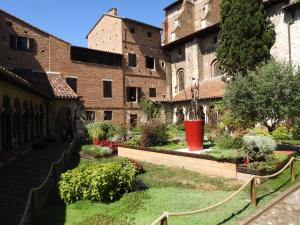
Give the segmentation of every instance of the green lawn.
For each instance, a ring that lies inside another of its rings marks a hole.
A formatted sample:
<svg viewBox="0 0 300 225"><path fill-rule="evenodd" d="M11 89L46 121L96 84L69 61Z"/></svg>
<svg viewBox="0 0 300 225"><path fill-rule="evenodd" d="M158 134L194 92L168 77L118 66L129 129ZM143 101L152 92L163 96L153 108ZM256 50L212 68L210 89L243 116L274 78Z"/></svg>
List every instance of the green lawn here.
<svg viewBox="0 0 300 225"><path fill-rule="evenodd" d="M168 143L168 144L161 146L156 146L152 148L163 150L177 150L187 148L187 143L185 141L181 141L177 143L171 142Z"/></svg>
<svg viewBox="0 0 300 225"><path fill-rule="evenodd" d="M203 176L199 174L182 169L177 169L154 165L147 163L143 163L147 172L138 176L142 181L150 187L146 191L134 192L125 195L118 201L110 204L96 203L85 201L75 203L67 206L61 205L55 205L48 207L40 224L43 225L74 225L78 224L82 225L103 224L120 225L124 224L149 225L164 211L174 212L194 210L203 208L220 201L227 197L240 187L241 184L233 180ZM227 204L211 211L204 213L191 216L177 217L170 217L169 225L181 225L185 224L194 225L205 224L209 225L222 224L235 224L240 220L251 214L257 209L249 204L249 190L247 189ZM259 186L257 190L258 202L258 208L262 207L272 198L287 188L291 185L289 172L288 170L276 179L272 179ZM100 161L99 163L103 163L116 160L120 160L120 158L111 158ZM300 181L300 162L297 165L297 181ZM93 218L90 223L85 220L88 218ZM89 163L86 159L80 163Z"/></svg>
<svg viewBox="0 0 300 225"><path fill-rule="evenodd" d="M300 140L284 140L280 141L280 143L287 144L300 145Z"/></svg>
<svg viewBox="0 0 300 225"><path fill-rule="evenodd" d="M213 150L208 152L206 152L203 154L211 156L217 159L236 159L242 156L240 151L233 149L224 149L217 147L213 147Z"/></svg>

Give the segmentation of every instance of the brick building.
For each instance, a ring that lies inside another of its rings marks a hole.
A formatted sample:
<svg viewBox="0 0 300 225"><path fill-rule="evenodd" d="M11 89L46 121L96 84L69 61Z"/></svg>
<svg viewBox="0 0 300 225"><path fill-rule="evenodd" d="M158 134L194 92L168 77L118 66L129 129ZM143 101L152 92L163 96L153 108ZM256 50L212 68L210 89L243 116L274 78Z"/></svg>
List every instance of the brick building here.
<svg viewBox="0 0 300 225"><path fill-rule="evenodd" d="M3 76L0 93L1 130L0 150L24 145L24 141L15 141L25 139L30 143L41 138L48 136L56 138L64 133L66 117L70 115L74 122L74 129L78 132L82 131L81 117L86 113L93 118L110 121L115 124L125 123L134 125L142 119L138 106L139 99L143 96L148 96L152 98L165 96L165 83L164 58L160 44L160 28L129 19L118 17L115 8L102 17L88 35L88 43L90 48L86 48L75 46L24 21L0 9L0 53L1 79ZM14 82L7 81L8 77L18 79L18 83L13 88ZM27 129L32 138L24 138ZM19 88L21 82L28 84L25 88ZM33 91L27 94L28 85ZM16 132L21 127L22 133ZM44 120L38 119L42 114ZM11 121L4 124L1 121ZM38 131L43 129L42 134Z"/></svg>
<svg viewBox="0 0 300 225"><path fill-rule="evenodd" d="M216 56L215 52L217 45L219 29L220 13L220 8L221 0L178 0L165 8L165 19L163 25L164 29L163 36L163 47L165 51L166 58L167 90L167 99L160 100L164 103L169 115L168 121L179 122L184 118L184 114L189 106L192 98L191 87L194 84L199 84L198 91L198 96L199 102L203 107L206 122L209 122L211 116L215 118L211 110L215 101L219 100L223 97L225 85L221 80L222 76ZM276 36L276 41L270 53L277 59L288 61L296 65L300 65L300 31L300 13L299 0L265 0L265 6L269 17L275 26Z"/></svg>
<svg viewBox="0 0 300 225"><path fill-rule="evenodd" d="M122 80L124 87L123 91L124 99L123 105L119 105L120 108L124 109L124 115L127 124L131 123L131 124L144 120L143 116L139 113L138 101L143 95L152 98L166 98L166 90L165 61L161 46L161 28L130 19L121 17L117 15L117 9L111 9L109 12L103 15L87 35L88 45L91 48L99 50L112 52L123 55L123 80ZM112 80L112 86L116 83L120 82L120 78Z"/></svg>

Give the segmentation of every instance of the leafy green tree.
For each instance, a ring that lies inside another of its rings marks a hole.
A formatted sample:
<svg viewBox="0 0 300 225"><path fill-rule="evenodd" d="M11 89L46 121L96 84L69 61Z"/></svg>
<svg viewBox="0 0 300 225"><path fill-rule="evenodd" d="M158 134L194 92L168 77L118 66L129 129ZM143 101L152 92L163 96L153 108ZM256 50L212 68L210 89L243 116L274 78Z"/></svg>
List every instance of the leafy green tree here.
<svg viewBox="0 0 300 225"><path fill-rule="evenodd" d="M152 100L145 97L142 97L139 103L139 106L141 110L146 116L148 120L156 118L159 114L161 109L162 109L162 104L158 102Z"/></svg>
<svg viewBox="0 0 300 225"><path fill-rule="evenodd" d="M227 86L224 99L226 105L231 111L235 117L243 121L258 122L268 128L269 132L272 132L281 121L298 117L300 114L300 70L295 74L295 68L288 64L279 62L273 60L269 63L258 66L256 71L252 71L247 74L247 76L243 76L241 73L236 76L235 80L231 80Z"/></svg>
<svg viewBox="0 0 300 225"><path fill-rule="evenodd" d="M268 18L262 0L223 0L221 7L221 21L220 26L221 30L219 36L217 51L217 56L221 69L229 78L234 77L235 74L239 72L245 75L248 70L254 70L257 65L270 59L270 50L275 41L275 35L274 26Z"/></svg>

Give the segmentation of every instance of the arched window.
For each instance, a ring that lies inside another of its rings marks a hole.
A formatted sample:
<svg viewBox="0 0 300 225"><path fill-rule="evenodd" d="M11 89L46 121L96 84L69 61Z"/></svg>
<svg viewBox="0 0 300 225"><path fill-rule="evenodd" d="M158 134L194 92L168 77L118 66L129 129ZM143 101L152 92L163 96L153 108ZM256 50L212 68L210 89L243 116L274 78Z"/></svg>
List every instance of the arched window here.
<svg viewBox="0 0 300 225"><path fill-rule="evenodd" d="M213 60L212 67L212 77L217 77L222 76L222 72L220 68L220 64L219 62L215 60L214 62Z"/></svg>
<svg viewBox="0 0 300 225"><path fill-rule="evenodd" d="M179 69L177 73L177 84L178 90L179 92L185 89L185 78L184 71L183 69Z"/></svg>

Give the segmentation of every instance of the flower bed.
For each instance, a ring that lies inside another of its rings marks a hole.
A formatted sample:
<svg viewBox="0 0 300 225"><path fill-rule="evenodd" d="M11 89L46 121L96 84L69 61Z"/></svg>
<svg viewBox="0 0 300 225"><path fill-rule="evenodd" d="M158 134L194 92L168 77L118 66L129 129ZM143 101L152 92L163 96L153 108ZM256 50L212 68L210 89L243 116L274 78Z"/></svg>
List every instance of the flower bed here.
<svg viewBox="0 0 300 225"><path fill-rule="evenodd" d="M283 160L279 160L281 161L276 165L276 169L274 170L270 170L264 169L260 170L256 169L248 168L247 164L241 164L237 166L237 171L241 173L249 174L254 175L264 176L276 173L277 172L283 168L290 159L291 157L295 157L297 154L297 152L293 151L285 150L287 151L274 151L275 155L278 154L284 154L288 156Z"/></svg>

